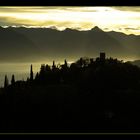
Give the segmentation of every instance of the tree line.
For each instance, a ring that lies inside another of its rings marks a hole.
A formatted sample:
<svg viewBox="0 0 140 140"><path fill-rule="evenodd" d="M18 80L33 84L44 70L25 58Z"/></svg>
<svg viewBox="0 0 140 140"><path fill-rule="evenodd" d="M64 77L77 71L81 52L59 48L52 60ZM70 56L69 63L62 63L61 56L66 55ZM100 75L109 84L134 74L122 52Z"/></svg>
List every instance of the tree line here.
<svg viewBox="0 0 140 140"><path fill-rule="evenodd" d="M15 81L15 77L13 74L11 80L11 84L12 86L17 85L20 83L22 84L39 85L60 84L77 84L81 86L99 88L104 88L104 89L108 88L112 89L113 88L119 89L128 88L138 88L138 87L140 83L140 68L128 62L124 62L115 58L106 58L105 53L100 53L100 56L95 59L86 57L82 57L75 62L74 62L70 64L69 65L65 58L64 63L65 64L60 65L56 65L54 60L52 67L47 64L42 64L39 72L36 73L34 78L33 66L31 64L30 71L30 75L27 79L26 81ZM9 84L7 76L5 76L4 87L5 88L7 88Z"/></svg>

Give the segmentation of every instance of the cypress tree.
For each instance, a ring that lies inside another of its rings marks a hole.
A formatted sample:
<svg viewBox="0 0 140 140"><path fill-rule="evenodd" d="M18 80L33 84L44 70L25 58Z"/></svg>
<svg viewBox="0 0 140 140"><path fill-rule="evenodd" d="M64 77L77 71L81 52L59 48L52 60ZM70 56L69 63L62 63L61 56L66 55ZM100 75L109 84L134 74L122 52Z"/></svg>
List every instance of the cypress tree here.
<svg viewBox="0 0 140 140"><path fill-rule="evenodd" d="M30 74L30 79L32 82L33 78L33 70L32 65L31 63Z"/></svg>
<svg viewBox="0 0 140 140"><path fill-rule="evenodd" d="M15 82L15 77L16 76L12 75L11 84L13 85Z"/></svg>
<svg viewBox="0 0 140 140"><path fill-rule="evenodd" d="M9 84L8 80L7 75L5 75L4 86L5 89Z"/></svg>
<svg viewBox="0 0 140 140"><path fill-rule="evenodd" d="M64 64L66 68L68 65L66 59L65 59Z"/></svg>

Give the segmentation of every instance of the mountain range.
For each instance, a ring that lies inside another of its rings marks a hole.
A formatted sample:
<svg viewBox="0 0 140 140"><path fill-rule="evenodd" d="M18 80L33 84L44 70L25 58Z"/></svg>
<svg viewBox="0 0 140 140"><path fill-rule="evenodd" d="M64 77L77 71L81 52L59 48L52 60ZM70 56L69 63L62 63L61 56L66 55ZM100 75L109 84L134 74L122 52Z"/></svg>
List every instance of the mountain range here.
<svg viewBox="0 0 140 140"><path fill-rule="evenodd" d="M113 57L121 59L134 58L140 59L140 46L139 48L140 40L140 36L132 35L127 35L123 33L113 31L107 32L102 30L96 26L90 30L86 31L80 31L73 29L66 28L65 30L61 31L55 29L49 28L36 28L14 27L10 27L6 28L0 27L0 62L35 62L45 60L64 60L65 58L68 60L74 60L84 56L92 57L94 58L98 56L100 52L106 52L107 57Z"/></svg>

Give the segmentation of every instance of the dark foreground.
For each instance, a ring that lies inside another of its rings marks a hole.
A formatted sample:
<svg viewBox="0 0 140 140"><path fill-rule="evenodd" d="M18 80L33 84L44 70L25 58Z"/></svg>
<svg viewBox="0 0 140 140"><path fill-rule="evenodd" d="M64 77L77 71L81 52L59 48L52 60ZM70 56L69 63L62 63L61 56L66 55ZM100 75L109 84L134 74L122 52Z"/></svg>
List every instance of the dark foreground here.
<svg viewBox="0 0 140 140"><path fill-rule="evenodd" d="M136 91L107 91L109 92L101 91L95 91L91 93L90 91L83 91L77 92L77 89L75 87L71 87L67 85L56 86L52 85L54 86L49 86L42 90L45 87L34 87L34 91L29 88L27 93L24 90L20 91L20 96L18 92L10 89L10 94L2 94L0 100L0 111L1 115L0 118L1 122L0 127L1 132L111 132L124 132L127 130L140 130L140 93Z"/></svg>

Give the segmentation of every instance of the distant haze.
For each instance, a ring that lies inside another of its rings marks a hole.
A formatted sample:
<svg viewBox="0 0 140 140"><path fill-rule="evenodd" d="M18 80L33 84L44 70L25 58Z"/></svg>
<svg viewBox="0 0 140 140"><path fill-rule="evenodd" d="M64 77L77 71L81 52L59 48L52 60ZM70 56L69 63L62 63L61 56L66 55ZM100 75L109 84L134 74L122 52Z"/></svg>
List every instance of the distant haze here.
<svg viewBox="0 0 140 140"><path fill-rule="evenodd" d="M96 27L88 31L82 31L67 29L63 31L59 31L55 29L45 28L46 29L38 28L26 28L22 27L18 28L11 27L7 28L2 28L1 26L0 31L0 63L44 63L42 62L50 63L54 60L61 63L66 59L69 61L74 61L80 57L84 57L85 56L94 58L98 56L100 52L106 52L107 57L114 57L119 59L128 60L140 59L140 46L139 48L140 40L140 36L131 35L127 35L122 33L114 32L103 32L100 28Z"/></svg>

